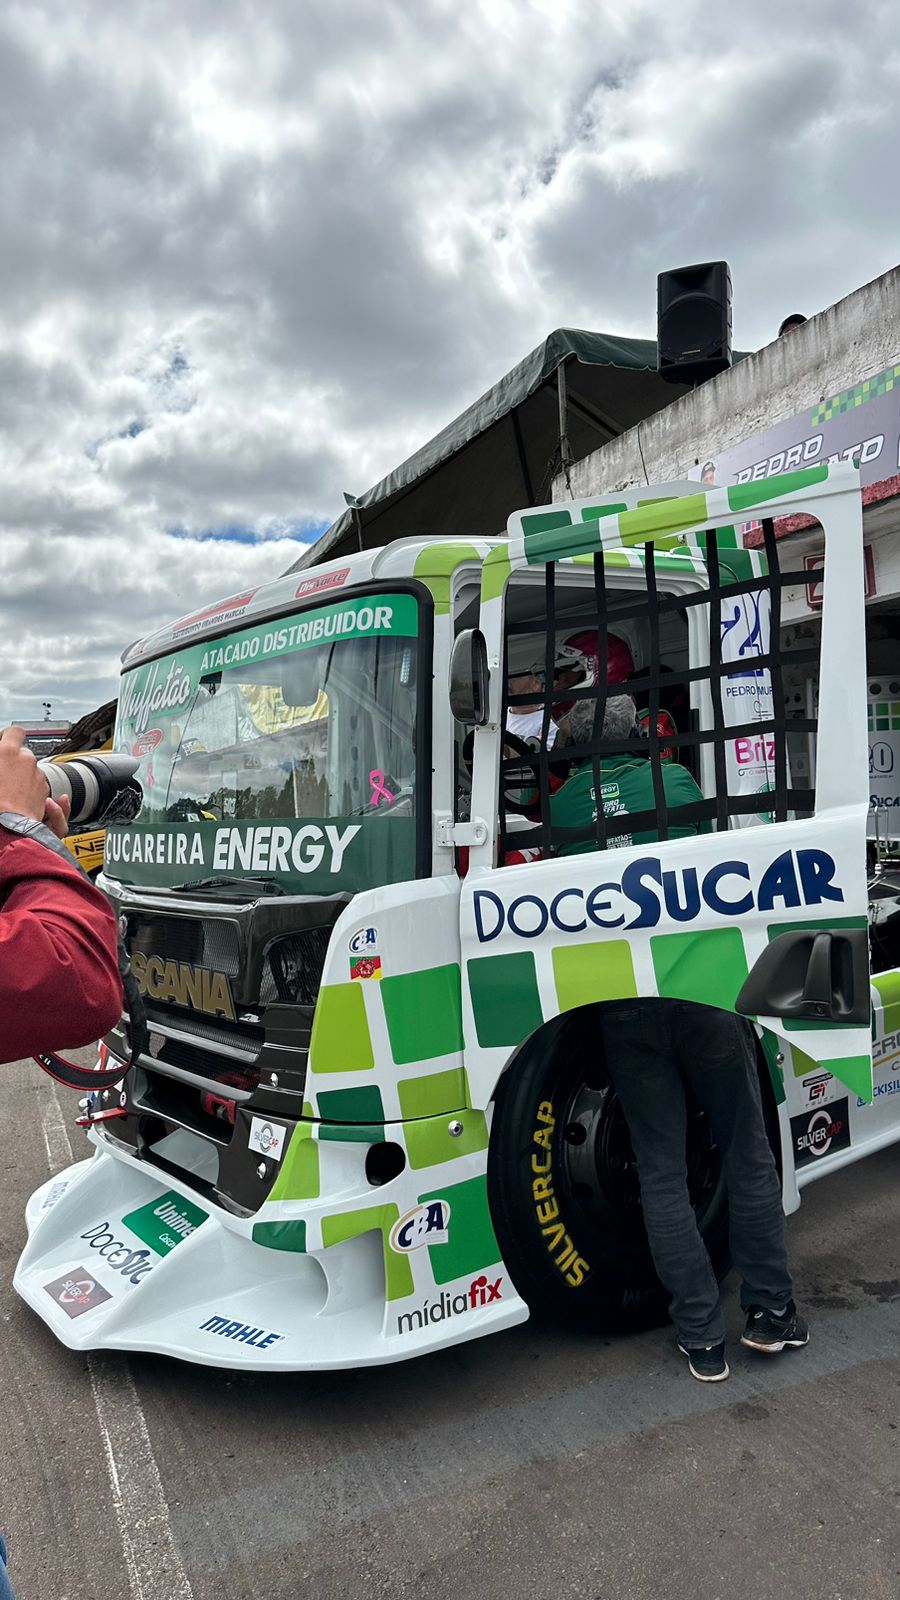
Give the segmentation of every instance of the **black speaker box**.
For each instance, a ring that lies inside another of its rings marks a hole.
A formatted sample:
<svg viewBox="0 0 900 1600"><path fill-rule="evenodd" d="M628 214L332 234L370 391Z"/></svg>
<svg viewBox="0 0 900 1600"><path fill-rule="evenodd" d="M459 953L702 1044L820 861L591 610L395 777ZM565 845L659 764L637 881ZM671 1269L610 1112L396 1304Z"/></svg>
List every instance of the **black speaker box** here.
<svg viewBox="0 0 900 1600"><path fill-rule="evenodd" d="M680 383L699 383L732 365L731 339L732 335L731 278L727 261L718 261L671 270L658 275L657 371L665 380Z"/></svg>

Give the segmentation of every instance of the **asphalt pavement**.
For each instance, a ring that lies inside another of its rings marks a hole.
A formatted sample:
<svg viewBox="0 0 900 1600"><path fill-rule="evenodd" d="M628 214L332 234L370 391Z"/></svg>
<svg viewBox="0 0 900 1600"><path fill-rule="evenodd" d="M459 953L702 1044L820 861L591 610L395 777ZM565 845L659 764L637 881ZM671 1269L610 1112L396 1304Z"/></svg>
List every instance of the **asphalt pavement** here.
<svg viewBox="0 0 900 1600"><path fill-rule="evenodd" d="M575 1600L897 1600L900 1594L900 1235L897 1223L900 1150L890 1149L809 1188L788 1233L799 1298L813 1325L809 1349L767 1360L731 1344L731 1381L708 1387L692 1381L667 1329L616 1342L526 1326L401 1366L319 1376L237 1375L151 1356L79 1355L64 1350L11 1290L12 1271L24 1238L23 1207L30 1190L88 1146L74 1126L75 1097L52 1087L34 1065L0 1067L0 1311L4 1335L0 1368L1 1515L18 1600L342 1600L571 1597ZM736 1342L742 1321L732 1286L727 1296L730 1337Z"/></svg>

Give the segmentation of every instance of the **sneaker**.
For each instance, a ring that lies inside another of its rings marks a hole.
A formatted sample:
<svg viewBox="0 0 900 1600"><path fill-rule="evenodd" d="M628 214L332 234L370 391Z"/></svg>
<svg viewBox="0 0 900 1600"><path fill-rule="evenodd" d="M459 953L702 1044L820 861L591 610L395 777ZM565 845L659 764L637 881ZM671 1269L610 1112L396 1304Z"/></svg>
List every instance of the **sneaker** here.
<svg viewBox="0 0 900 1600"><path fill-rule="evenodd" d="M716 1382L723 1381L729 1377L729 1368L725 1358L725 1346L723 1342L703 1347L689 1347L679 1342L678 1349L687 1357L691 1374L696 1379L702 1382Z"/></svg>
<svg viewBox="0 0 900 1600"><path fill-rule="evenodd" d="M791 1299L782 1315L776 1315L773 1311L759 1307L749 1307L746 1327L741 1339L742 1344L761 1353L776 1354L787 1348L801 1348L809 1343L809 1329L797 1312L795 1304Z"/></svg>

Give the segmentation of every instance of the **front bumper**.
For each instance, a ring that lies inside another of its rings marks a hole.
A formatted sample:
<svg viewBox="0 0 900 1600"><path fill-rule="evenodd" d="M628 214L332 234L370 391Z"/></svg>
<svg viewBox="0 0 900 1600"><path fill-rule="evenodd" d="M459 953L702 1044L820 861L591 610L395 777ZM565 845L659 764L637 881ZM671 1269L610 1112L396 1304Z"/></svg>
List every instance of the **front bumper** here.
<svg viewBox="0 0 900 1600"><path fill-rule="evenodd" d="M188 1176L203 1173L204 1141L184 1129L164 1140L167 1171L133 1157L92 1129L94 1155L50 1179L33 1194L25 1211L29 1238L15 1272L14 1288L70 1349L147 1350L207 1365L255 1370L310 1371L382 1364L422 1354L522 1322L529 1315L499 1256L487 1208L485 1119L478 1112L459 1112L464 1131L449 1159L436 1141L429 1146L440 1159L426 1168L405 1162L399 1176L375 1188L365 1175L366 1142L324 1123L299 1124L284 1159L284 1180L253 1216L237 1216L212 1203ZM405 1123L384 1127L384 1139L407 1148Z"/></svg>

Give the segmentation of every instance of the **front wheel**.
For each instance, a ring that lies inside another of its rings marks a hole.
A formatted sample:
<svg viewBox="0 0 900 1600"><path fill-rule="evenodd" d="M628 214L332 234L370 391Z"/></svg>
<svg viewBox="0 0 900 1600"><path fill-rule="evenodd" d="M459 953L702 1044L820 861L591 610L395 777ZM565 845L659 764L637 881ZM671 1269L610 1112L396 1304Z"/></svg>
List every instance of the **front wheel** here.
<svg viewBox="0 0 900 1600"><path fill-rule="evenodd" d="M636 1168L626 1121L605 1067L599 1006L590 1006L557 1020L535 1037L501 1080L496 1095L488 1174L490 1205L498 1243L517 1291L535 1312L568 1322L585 1321L598 1330L627 1333L666 1321L667 1296L655 1272L644 1227ZM728 1271L726 1194L720 1159L705 1116L689 1104L687 1147L688 1181L700 1231L719 1279Z"/></svg>

